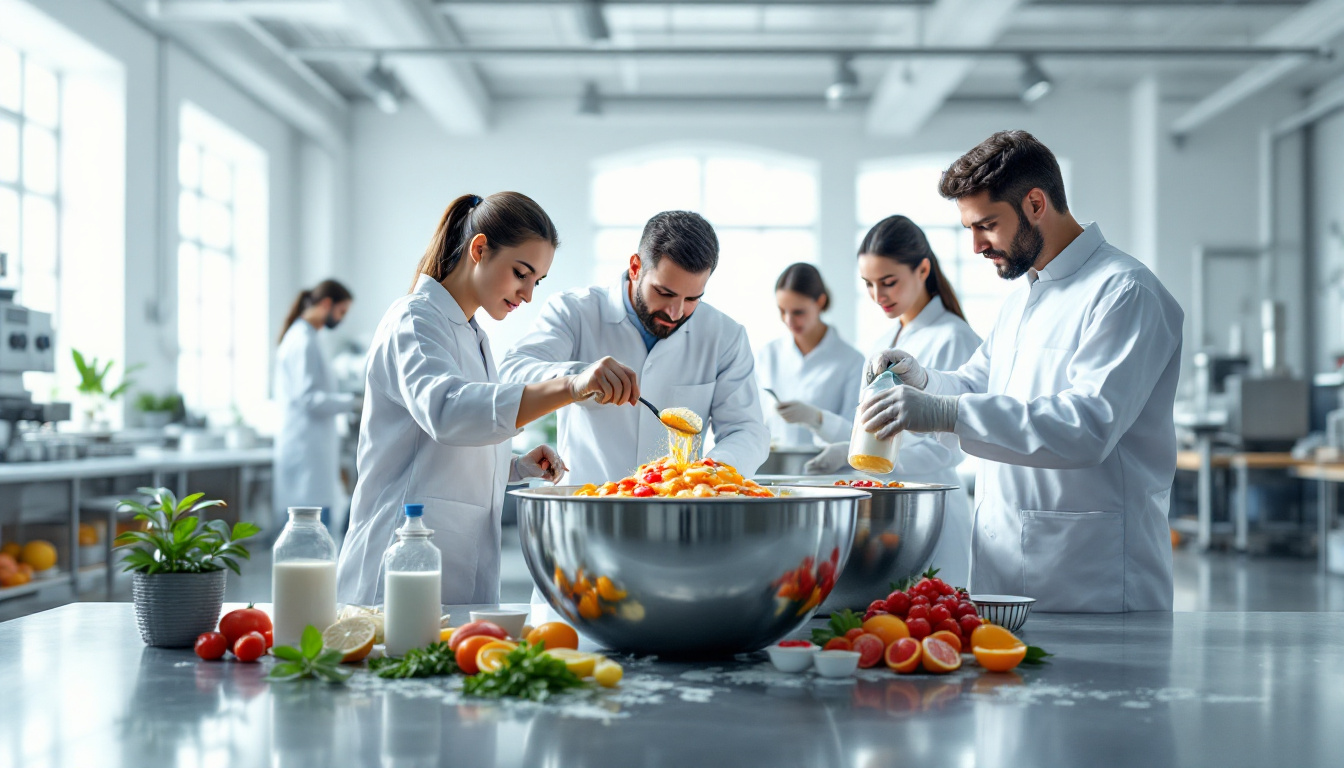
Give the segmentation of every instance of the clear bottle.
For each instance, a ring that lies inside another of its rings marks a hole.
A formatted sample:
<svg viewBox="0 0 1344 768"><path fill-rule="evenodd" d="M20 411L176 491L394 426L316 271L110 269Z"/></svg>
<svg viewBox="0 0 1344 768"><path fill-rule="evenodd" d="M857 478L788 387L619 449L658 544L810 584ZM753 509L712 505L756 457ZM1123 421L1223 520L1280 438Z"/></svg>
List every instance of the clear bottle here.
<svg viewBox="0 0 1344 768"><path fill-rule="evenodd" d="M848 462L851 467L859 471L872 474L887 474L893 471L898 457L901 440L901 432L886 440L879 440L875 433L868 432L864 429L862 416L863 404L875 395L892 389L898 385L896 377L888 371L881 374L862 389L860 400L860 405L855 414L849 449Z"/></svg>
<svg viewBox="0 0 1344 768"><path fill-rule="evenodd" d="M312 625L322 631L336 620L336 582L337 546L320 519L321 507L290 507L288 521L273 547L273 636L275 644L297 646L305 626Z"/></svg>
<svg viewBox="0 0 1344 768"><path fill-rule="evenodd" d="M384 558L385 640L386 653L390 656L401 656L411 649L425 646L439 640L441 609L441 552L430 540L433 531L424 526L422 504L405 504L406 521L397 532L398 541L390 546Z"/></svg>

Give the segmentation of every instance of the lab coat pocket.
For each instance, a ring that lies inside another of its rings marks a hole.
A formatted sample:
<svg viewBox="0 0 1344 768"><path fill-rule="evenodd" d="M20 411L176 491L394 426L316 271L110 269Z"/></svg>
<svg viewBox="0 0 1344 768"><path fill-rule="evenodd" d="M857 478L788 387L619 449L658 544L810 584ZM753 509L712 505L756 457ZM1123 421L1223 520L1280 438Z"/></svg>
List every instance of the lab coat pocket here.
<svg viewBox="0 0 1344 768"><path fill-rule="evenodd" d="M425 525L434 531L432 541L442 552L442 595L445 603L471 602L480 558L496 556L492 550L494 542L489 529L493 521L490 509L467 503L437 498L423 498ZM453 595L458 599L448 599Z"/></svg>
<svg viewBox="0 0 1344 768"><path fill-rule="evenodd" d="M1054 612L1119 612L1124 610L1124 513L1117 511L1056 511L1022 510L1022 539L1024 578L1027 595L1038 599L1038 610Z"/></svg>

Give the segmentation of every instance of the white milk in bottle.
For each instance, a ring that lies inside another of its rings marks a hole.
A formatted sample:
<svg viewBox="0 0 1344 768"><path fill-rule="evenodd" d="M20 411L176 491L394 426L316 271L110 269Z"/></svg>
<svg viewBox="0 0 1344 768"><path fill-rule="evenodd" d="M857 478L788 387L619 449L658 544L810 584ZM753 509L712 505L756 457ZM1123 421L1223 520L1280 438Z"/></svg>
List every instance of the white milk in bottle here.
<svg viewBox="0 0 1344 768"><path fill-rule="evenodd" d="M423 505L408 503L405 507L406 521L397 532L398 540L388 550L384 558L385 634L386 653L390 656L401 656L411 649L426 646L439 640L441 607L441 553L430 541L433 531L425 527L423 520Z"/></svg>
<svg viewBox="0 0 1344 768"><path fill-rule="evenodd" d="M288 521L273 549L273 603L272 612L274 645L298 646L305 626L312 625L321 631L336 621L336 546L320 519L321 507L290 507Z"/></svg>

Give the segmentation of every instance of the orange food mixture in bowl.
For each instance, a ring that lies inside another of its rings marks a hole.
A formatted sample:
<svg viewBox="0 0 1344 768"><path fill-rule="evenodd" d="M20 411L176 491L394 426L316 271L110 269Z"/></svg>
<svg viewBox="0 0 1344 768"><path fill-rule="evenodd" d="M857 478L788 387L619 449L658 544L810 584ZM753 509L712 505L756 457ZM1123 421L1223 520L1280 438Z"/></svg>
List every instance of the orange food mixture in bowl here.
<svg viewBox="0 0 1344 768"><path fill-rule="evenodd" d="M619 481L586 485L575 492L575 496L610 496L644 498L670 498L775 497L775 493L742 476L730 465L718 463L710 457L680 464L670 455L641 466L634 474Z"/></svg>

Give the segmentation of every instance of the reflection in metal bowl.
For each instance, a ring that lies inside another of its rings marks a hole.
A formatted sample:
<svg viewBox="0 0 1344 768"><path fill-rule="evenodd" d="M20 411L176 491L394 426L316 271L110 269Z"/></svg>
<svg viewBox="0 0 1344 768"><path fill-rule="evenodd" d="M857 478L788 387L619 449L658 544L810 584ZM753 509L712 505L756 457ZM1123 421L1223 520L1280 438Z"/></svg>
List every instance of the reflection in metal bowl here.
<svg viewBox="0 0 1344 768"><path fill-rule="evenodd" d="M891 584L916 575L925 569L932 559L942 527L947 492L958 490L958 486L909 483L900 488L865 488L872 496L860 502L852 553L829 598L823 605L823 612L848 608L862 612L873 600L887 596ZM761 480L763 485L831 486L836 478L809 477Z"/></svg>
<svg viewBox="0 0 1344 768"><path fill-rule="evenodd" d="M622 651L683 656L721 655L760 649L797 629L812 615L848 556L859 502L869 497L865 491L843 488L782 489L777 498L718 498L691 500L671 498L573 497L576 487L559 486L510 492L517 498L520 536L525 559L542 595L584 634L607 647Z"/></svg>

